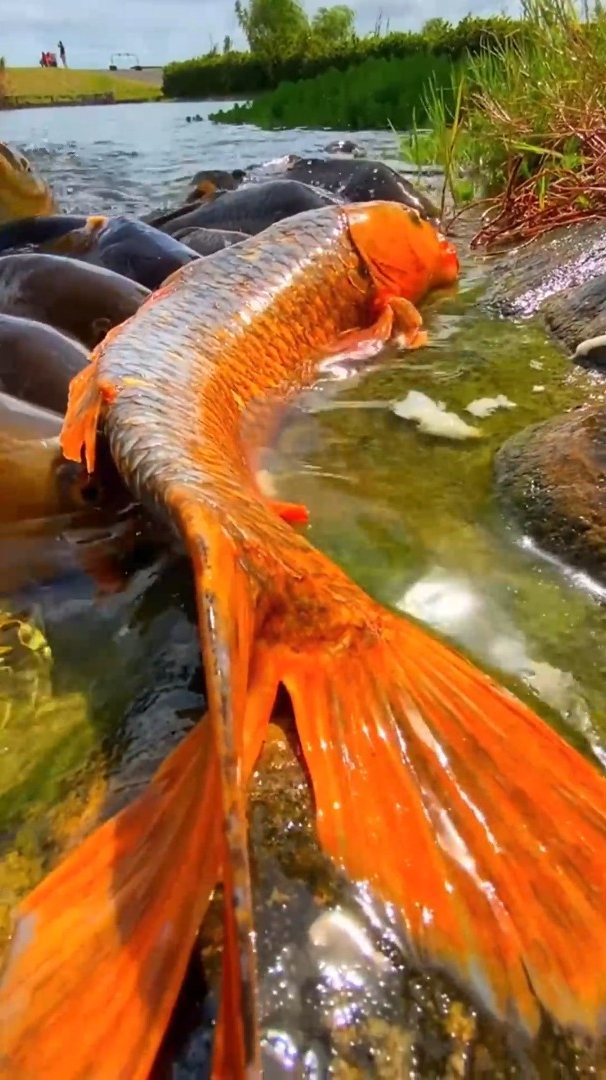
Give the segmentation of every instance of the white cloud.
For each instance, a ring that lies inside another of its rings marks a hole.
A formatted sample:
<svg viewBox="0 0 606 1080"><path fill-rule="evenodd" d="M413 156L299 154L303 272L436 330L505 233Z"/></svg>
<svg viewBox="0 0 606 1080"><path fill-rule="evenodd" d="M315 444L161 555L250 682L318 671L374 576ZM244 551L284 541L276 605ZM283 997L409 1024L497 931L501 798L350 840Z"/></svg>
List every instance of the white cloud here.
<svg viewBox="0 0 606 1080"><path fill-rule="evenodd" d="M9 66L34 66L43 50L55 50L59 38L65 43L69 66L107 68L112 53L131 52L138 56L141 63L162 65L173 59L184 59L207 52L212 41L220 45L226 35L243 45L231 0L126 0L56 0L52 5L46 0L24 0L18 4L0 0L1 16L0 50ZM362 0L356 5L358 30L365 33L373 28L381 11L384 24L389 18L391 30L418 29L427 18L444 14L444 4L438 0ZM516 0L452 0L448 9L450 21L455 21L469 12L486 15L504 10L512 12L519 8ZM306 6L311 13L331 0L309 0Z"/></svg>

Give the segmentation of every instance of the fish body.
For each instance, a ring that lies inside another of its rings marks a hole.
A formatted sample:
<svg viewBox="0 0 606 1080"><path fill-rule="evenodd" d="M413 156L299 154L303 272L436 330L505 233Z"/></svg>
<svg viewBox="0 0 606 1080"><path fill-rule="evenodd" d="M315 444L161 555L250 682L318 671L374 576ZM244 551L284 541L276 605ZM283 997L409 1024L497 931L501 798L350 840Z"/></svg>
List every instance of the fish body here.
<svg viewBox="0 0 606 1080"><path fill-rule="evenodd" d="M374 200L387 200L399 202L417 210L423 218L438 223L439 212L436 206L408 180L384 162L364 159L328 157L299 158L293 154L285 166L285 177L334 193L347 202Z"/></svg>
<svg viewBox="0 0 606 1080"><path fill-rule="evenodd" d="M48 409L16 398L0 390L0 488L2 495L0 502L0 527L82 510L88 505L84 494L86 477L76 463L67 461L62 454L59 439L62 423L62 416Z"/></svg>
<svg viewBox="0 0 606 1080"><path fill-rule="evenodd" d="M49 326L33 320L9 315L0 315L0 391L64 416L67 405L69 384L73 376L88 363L88 351L75 340Z"/></svg>
<svg viewBox="0 0 606 1080"><path fill-rule="evenodd" d="M0 256L0 313L34 320L44 323L72 336L89 348L93 348L104 336L109 329L131 316L149 294L149 290L129 279L112 271L58 255L31 252Z"/></svg>
<svg viewBox="0 0 606 1080"><path fill-rule="evenodd" d="M37 175L24 155L6 143L0 141L0 224L20 218L57 213L57 208L50 187Z"/></svg>
<svg viewBox="0 0 606 1080"><path fill-rule="evenodd" d="M253 236L279 221L306 211L335 204L335 198L328 193L317 190L306 184L286 179L279 179L240 186L233 190L211 193L196 206L185 206L182 211L174 211L162 221L153 222L165 232L172 234L183 229L196 227L240 231Z"/></svg>
<svg viewBox="0 0 606 1080"><path fill-rule="evenodd" d="M80 215L54 214L56 215L42 215L20 218L0 224L0 253L16 253L36 249L42 244L53 242L71 231L85 227L88 220L86 216Z"/></svg>
<svg viewBox="0 0 606 1080"><path fill-rule="evenodd" d="M58 215L54 217L32 218L0 227L0 249L28 249L43 253L70 257L101 267L135 281L146 288L155 289L173 272L198 257L198 253L175 238L142 221L122 215L110 218L99 215L86 218L74 216Z"/></svg>
<svg viewBox="0 0 606 1080"><path fill-rule="evenodd" d="M217 251L247 239L248 234L232 230L197 228L185 229L174 234L176 238L203 256L209 256Z"/></svg>
<svg viewBox="0 0 606 1080"><path fill-rule="evenodd" d="M351 878L363 881L399 915L402 936L415 963L433 962L458 979L483 1007L532 1036L546 1011L563 1025L597 1033L606 997L606 781L533 713L466 660L418 627L379 606L291 526L299 508L266 499L256 486L245 420L252 412L266 428L266 408L309 384L324 356L389 339L396 327L417 344L420 320L412 305L430 288L453 282L457 256L430 225L399 204L378 202L309 212L177 272L129 321L111 333L72 383L62 442L66 456L94 467L99 423L109 438L112 456L128 487L182 538L193 565L209 712L165 762L144 794L84 842L22 903L0 991L0 1075L59 1079L68 1053L71 1080L111 1077L147 1078L219 872L224 886L224 967L213 1071L214 1080L238 1080L259 1075L252 912L246 842L245 789L262 744L279 685L288 691L314 792L319 842Z"/></svg>

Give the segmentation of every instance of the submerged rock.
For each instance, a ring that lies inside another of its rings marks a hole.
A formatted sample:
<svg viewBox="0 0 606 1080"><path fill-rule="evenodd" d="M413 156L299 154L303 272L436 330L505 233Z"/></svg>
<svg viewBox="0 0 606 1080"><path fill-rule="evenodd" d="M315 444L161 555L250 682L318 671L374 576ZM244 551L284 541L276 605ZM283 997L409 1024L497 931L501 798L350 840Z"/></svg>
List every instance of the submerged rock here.
<svg viewBox="0 0 606 1080"><path fill-rule="evenodd" d="M518 433L505 443L496 456L495 469L498 494L506 509L542 549L560 558L570 566L583 569L602 581L606 580L606 405L581 408Z"/></svg>

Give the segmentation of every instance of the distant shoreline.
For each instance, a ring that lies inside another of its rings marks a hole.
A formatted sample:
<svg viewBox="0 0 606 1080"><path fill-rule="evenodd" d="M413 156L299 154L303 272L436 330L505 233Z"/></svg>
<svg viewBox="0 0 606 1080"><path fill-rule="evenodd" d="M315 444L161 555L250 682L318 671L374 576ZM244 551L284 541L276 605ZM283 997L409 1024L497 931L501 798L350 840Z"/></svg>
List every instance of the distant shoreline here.
<svg viewBox="0 0 606 1080"><path fill-rule="evenodd" d="M193 106L197 104L233 102L235 100L233 95L220 95L202 98L171 98L160 96L147 98L143 97L117 99L100 95L98 98L76 98L59 100L23 101L0 102L0 113L34 109L115 105L140 104L165 104L172 103L189 104ZM249 95L246 100L254 97L256 95Z"/></svg>
<svg viewBox="0 0 606 1080"><path fill-rule="evenodd" d="M105 70L84 70L65 68L38 68L6 68L0 75L0 110L5 112L28 108L44 108L150 102L162 99L163 67L143 68L139 71L129 69Z"/></svg>
<svg viewBox="0 0 606 1080"><path fill-rule="evenodd" d="M36 102L28 101L21 101L6 103L0 103L0 112L9 112L30 109L39 109L54 108L96 106L160 103L170 100L160 97L145 98L137 97L138 98L116 100L112 98L97 100L93 100L89 98L62 100L44 100Z"/></svg>

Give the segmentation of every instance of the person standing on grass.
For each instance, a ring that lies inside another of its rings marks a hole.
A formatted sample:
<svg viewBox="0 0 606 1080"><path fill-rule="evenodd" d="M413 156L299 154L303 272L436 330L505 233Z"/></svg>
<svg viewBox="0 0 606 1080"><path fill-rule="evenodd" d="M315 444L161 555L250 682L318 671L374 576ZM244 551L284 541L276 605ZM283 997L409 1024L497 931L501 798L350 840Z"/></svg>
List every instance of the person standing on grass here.
<svg viewBox="0 0 606 1080"><path fill-rule="evenodd" d="M59 40L58 47L61 61L64 67L67 67L66 60L66 55L65 48L61 40L60 42Z"/></svg>

